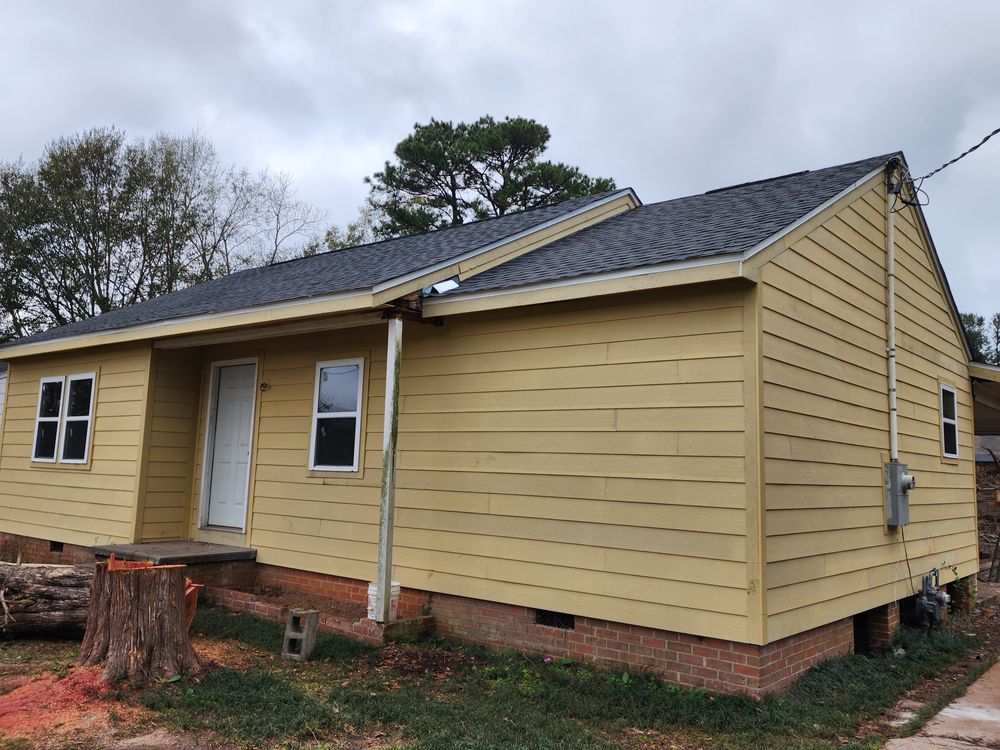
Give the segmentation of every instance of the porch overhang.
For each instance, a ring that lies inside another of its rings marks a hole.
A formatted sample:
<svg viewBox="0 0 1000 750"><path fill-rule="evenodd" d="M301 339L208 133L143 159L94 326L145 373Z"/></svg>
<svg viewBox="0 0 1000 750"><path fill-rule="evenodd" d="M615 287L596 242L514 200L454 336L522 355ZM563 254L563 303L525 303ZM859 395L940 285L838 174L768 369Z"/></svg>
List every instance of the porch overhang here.
<svg viewBox="0 0 1000 750"><path fill-rule="evenodd" d="M969 366L974 399L973 403L975 435L989 436L1000 435L1000 367L972 362Z"/></svg>

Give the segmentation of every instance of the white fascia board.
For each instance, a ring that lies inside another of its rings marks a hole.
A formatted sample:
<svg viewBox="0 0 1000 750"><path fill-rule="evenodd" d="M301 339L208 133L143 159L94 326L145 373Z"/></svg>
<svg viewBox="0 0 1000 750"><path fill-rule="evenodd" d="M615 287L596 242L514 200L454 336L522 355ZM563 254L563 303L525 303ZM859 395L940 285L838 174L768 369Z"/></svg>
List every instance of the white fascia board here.
<svg viewBox="0 0 1000 750"><path fill-rule="evenodd" d="M368 290L363 290L304 298L276 303L269 303L217 313L210 313L166 319L140 325L98 330L22 344L13 343L5 347L0 347L0 356L6 352L15 353L19 356L30 353L31 349L43 347L58 343L68 343L101 336L112 336L126 332L139 334L149 332L150 336L138 336L137 339L154 338L156 331L171 326L210 320L219 322L223 328L227 319L266 310L286 309L355 297L362 298L370 296Z"/></svg>
<svg viewBox="0 0 1000 750"><path fill-rule="evenodd" d="M577 285L581 286L598 282L661 273L671 271L711 266L734 261L742 263L770 246L815 217L871 179L884 171L884 165L869 173L800 218L746 251L640 267L602 274L589 275L549 282L543 282L502 289L451 295L424 299L424 307L429 308L448 302L467 301Z"/></svg>
<svg viewBox="0 0 1000 750"><path fill-rule="evenodd" d="M517 233L505 236L496 241L438 263L375 285L372 290L375 294L407 283L431 274L447 269L452 266L533 234L626 196L630 196L637 206L643 205L636 193L630 188L626 188L569 212L561 214L547 221L533 225Z"/></svg>

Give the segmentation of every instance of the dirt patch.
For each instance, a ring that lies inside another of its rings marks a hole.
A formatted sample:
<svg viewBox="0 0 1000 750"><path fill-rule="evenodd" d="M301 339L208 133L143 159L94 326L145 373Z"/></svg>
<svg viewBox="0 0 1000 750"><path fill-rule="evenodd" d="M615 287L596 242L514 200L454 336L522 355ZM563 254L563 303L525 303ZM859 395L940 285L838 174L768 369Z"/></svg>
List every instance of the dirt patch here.
<svg viewBox="0 0 1000 750"><path fill-rule="evenodd" d="M399 644L388 644L379 652L380 659L373 668L376 673L403 676L424 676L431 675L437 680L446 680L458 671L463 671L478 663L475 659L459 651L450 651L439 648L429 648Z"/></svg>
<svg viewBox="0 0 1000 750"><path fill-rule="evenodd" d="M704 739L693 733L678 731L673 731L666 733L651 729L628 728L623 732L614 736L606 735L605 739L623 750L704 750L711 747Z"/></svg>
<svg viewBox="0 0 1000 750"><path fill-rule="evenodd" d="M206 637L192 636L191 641L195 652L205 667L225 666L234 669L245 669L259 664L262 658L274 658L271 655L235 640L214 640Z"/></svg>
<svg viewBox="0 0 1000 750"><path fill-rule="evenodd" d="M31 679L0 698L0 735L30 740L32 747L65 746L67 736L87 735L94 738L111 732L113 724L121 722L132 723L141 721L145 711L121 700L115 688L101 681L100 669L93 668L74 668L64 679L58 679L52 674Z"/></svg>
<svg viewBox="0 0 1000 750"><path fill-rule="evenodd" d="M346 601L316 594L292 591L272 586L256 586L243 592L250 593L262 602L291 609L316 609L323 615L332 615L338 618L351 621L356 621L367 616L367 609L365 604Z"/></svg>

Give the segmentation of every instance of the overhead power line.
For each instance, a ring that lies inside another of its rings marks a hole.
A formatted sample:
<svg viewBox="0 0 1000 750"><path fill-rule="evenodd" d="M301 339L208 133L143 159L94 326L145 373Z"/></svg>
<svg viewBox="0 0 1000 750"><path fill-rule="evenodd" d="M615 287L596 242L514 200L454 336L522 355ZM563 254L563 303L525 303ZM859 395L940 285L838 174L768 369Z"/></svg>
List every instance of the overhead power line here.
<svg viewBox="0 0 1000 750"><path fill-rule="evenodd" d="M984 137L977 143L962 153L926 174L918 177L911 176L906 167L902 166L903 174L899 185L908 184L910 191L910 197L904 197L902 193L897 191L898 200L901 205L897 208L894 203L892 211L897 212L901 210L903 206L926 206L929 202L929 197L926 191L922 189L923 182L955 163L959 161L978 149L1000 132L1000 126Z"/></svg>
<svg viewBox="0 0 1000 750"><path fill-rule="evenodd" d="M925 180L940 172L949 166L959 161L978 149L994 136L1000 133L1000 126L987 135L979 142L959 155L923 176L911 178L912 180L919 181Z"/></svg>

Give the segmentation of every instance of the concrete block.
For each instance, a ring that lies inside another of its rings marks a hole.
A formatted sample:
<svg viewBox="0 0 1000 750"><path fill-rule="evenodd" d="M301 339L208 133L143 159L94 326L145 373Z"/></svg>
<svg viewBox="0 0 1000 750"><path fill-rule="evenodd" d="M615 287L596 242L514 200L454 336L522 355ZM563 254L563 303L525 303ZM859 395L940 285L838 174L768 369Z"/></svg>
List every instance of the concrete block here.
<svg viewBox="0 0 1000 750"><path fill-rule="evenodd" d="M319 610L304 610L294 609L289 611L282 651L282 658L297 661L304 661L309 658L315 646L319 622Z"/></svg>

